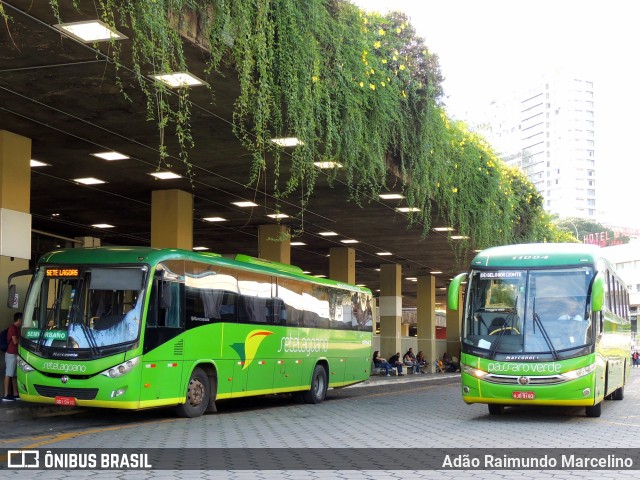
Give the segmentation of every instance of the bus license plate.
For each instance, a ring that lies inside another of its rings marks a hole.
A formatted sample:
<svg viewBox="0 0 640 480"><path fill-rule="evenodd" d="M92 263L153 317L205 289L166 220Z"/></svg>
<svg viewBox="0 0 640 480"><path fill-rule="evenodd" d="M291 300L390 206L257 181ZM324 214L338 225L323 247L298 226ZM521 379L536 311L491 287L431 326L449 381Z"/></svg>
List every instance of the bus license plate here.
<svg viewBox="0 0 640 480"><path fill-rule="evenodd" d="M535 392L531 391L513 391L512 393L512 397L513 399L522 400L531 400L535 399Z"/></svg>
<svg viewBox="0 0 640 480"><path fill-rule="evenodd" d="M71 397L56 396L55 399L55 403L56 405L69 406L75 406L76 402L75 398Z"/></svg>

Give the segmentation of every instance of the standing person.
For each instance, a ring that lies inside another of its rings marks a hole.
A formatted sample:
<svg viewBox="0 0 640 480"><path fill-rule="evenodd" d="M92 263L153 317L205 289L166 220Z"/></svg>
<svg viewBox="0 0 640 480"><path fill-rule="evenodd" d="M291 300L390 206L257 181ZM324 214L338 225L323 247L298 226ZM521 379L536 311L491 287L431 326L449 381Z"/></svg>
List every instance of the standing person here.
<svg viewBox="0 0 640 480"><path fill-rule="evenodd" d="M637 351L634 351L632 355L633 362L633 366L636 367L638 366L639 362L638 363L639 357L639 355Z"/></svg>
<svg viewBox="0 0 640 480"><path fill-rule="evenodd" d="M397 369L397 375L404 375L403 370L403 365L401 361L400 360L400 354L398 351L397 353L389 358L389 364Z"/></svg>
<svg viewBox="0 0 640 480"><path fill-rule="evenodd" d="M5 356L5 363L4 394L3 401L9 401L20 400L17 387L17 381L16 374L18 347L21 326L23 317L22 313L18 312L14 314L13 325L10 326L7 332L8 347ZM10 387L12 387L13 394L10 394Z"/></svg>

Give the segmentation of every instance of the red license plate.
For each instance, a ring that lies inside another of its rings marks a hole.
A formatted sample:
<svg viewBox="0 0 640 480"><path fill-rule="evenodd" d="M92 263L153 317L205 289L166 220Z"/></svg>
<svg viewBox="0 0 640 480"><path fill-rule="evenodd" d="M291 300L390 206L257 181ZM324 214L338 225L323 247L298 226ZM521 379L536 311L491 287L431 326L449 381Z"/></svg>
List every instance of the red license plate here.
<svg viewBox="0 0 640 480"><path fill-rule="evenodd" d="M75 406L76 404L76 399L72 397L55 396L55 403L56 405L69 406Z"/></svg>
<svg viewBox="0 0 640 480"><path fill-rule="evenodd" d="M513 391L512 393L512 397L513 399L522 400L531 400L535 399L535 392L531 391Z"/></svg>

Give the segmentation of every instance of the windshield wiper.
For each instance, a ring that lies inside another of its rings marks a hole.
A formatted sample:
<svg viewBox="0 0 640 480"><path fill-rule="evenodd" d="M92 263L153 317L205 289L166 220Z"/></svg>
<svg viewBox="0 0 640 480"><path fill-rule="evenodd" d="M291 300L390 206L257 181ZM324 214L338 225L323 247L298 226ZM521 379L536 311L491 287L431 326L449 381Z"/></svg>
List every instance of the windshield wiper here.
<svg viewBox="0 0 640 480"><path fill-rule="evenodd" d="M553 356L555 360L560 359L547 332L543 325L541 320L535 309L535 296L533 302L532 309L533 307L532 315L534 323L534 329L537 324L539 329Z"/></svg>

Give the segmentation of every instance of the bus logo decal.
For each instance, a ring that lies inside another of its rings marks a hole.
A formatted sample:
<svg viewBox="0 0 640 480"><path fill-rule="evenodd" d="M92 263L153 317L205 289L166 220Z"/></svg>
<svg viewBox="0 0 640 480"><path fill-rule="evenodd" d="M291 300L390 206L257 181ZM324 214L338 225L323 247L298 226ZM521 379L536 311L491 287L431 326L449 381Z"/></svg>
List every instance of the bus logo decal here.
<svg viewBox="0 0 640 480"><path fill-rule="evenodd" d="M238 354L241 360L242 366L243 364L242 371L248 368L252 362L261 344L266 337L273 334L273 332L260 329L256 329L249 332L246 337L244 343L237 343L231 346Z"/></svg>
<svg viewBox="0 0 640 480"><path fill-rule="evenodd" d="M529 378L524 376L522 376L518 378L518 383L521 385L525 385L529 384Z"/></svg>

